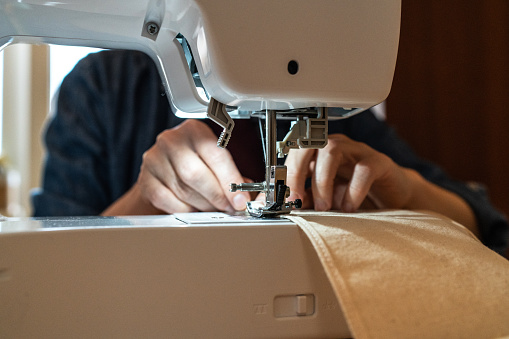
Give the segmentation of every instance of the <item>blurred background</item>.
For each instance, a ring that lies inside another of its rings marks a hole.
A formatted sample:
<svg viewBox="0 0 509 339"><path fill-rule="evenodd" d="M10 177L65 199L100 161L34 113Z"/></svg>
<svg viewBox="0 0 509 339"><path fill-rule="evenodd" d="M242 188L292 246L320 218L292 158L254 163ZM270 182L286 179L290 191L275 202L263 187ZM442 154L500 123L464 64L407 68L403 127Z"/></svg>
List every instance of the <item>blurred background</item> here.
<svg viewBox="0 0 509 339"><path fill-rule="evenodd" d="M439 0L417 1L403 0L400 46L393 86L387 102L387 119L421 156L425 157L440 165L454 177L464 181L474 181L484 184L488 189L493 203L509 216L509 0Z"/></svg>
<svg viewBox="0 0 509 339"><path fill-rule="evenodd" d="M440 165L452 176L461 180L481 183L488 188L493 204L509 216L509 0L437 0L419 1L403 0L400 48L392 91L386 103L387 119L420 155ZM91 51L78 48L20 45L7 47L0 55L0 94L1 122L0 197L1 213L13 215L30 215L29 190L39 185L41 162L44 156L41 140L41 130L50 108L50 99L62 78L72 67L77 60Z"/></svg>
<svg viewBox="0 0 509 339"><path fill-rule="evenodd" d="M7 47L0 54L0 89L0 214L11 216L31 216L30 190L39 187L42 173L42 164L44 157L44 149L42 139L45 123L51 112L51 103L63 79L79 60L89 53L97 51L99 49L65 46L16 44Z"/></svg>

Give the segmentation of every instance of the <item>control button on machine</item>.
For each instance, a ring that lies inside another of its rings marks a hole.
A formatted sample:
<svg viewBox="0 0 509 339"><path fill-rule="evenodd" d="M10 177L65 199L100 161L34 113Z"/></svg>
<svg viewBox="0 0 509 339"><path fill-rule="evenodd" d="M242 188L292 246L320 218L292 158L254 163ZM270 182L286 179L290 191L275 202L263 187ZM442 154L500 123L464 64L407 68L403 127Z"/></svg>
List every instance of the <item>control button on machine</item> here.
<svg viewBox="0 0 509 339"><path fill-rule="evenodd" d="M280 317L296 317L309 316L314 314L315 308L315 298L313 294L300 294L298 295L292 295L276 296L274 300L274 316L279 318Z"/></svg>

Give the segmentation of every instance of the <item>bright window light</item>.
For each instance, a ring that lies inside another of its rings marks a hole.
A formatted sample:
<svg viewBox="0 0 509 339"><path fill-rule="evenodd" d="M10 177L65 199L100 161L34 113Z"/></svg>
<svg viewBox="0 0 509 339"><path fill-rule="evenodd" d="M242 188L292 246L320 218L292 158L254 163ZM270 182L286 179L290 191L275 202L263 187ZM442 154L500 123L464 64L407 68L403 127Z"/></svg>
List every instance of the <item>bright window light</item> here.
<svg viewBox="0 0 509 339"><path fill-rule="evenodd" d="M61 83L65 76L71 71L78 61L90 53L100 51L101 49L85 47L50 45L50 98L53 98Z"/></svg>

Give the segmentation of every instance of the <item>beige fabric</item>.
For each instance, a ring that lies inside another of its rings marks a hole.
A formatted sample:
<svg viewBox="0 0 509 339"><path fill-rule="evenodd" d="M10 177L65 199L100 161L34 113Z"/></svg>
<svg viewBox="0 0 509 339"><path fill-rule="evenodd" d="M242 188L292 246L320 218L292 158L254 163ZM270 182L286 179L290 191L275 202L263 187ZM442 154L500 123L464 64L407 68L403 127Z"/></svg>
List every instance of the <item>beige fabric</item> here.
<svg viewBox="0 0 509 339"><path fill-rule="evenodd" d="M495 338L509 335L509 262L483 245L464 227L442 216L408 211L389 211L347 214L332 212L302 212L293 213L288 218L297 223L308 236L317 251L345 314L354 338Z"/></svg>

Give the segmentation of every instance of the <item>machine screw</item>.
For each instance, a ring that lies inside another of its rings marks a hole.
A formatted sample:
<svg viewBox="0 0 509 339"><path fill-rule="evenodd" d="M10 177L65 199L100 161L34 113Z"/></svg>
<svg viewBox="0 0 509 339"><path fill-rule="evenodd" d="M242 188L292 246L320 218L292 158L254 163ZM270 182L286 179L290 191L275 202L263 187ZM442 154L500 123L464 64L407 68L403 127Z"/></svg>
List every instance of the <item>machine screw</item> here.
<svg viewBox="0 0 509 339"><path fill-rule="evenodd" d="M156 35L159 31L159 27L156 23L152 22L150 22L146 24L146 29L148 33L148 34L152 35Z"/></svg>
<svg viewBox="0 0 509 339"><path fill-rule="evenodd" d="M257 192L264 191L265 189L265 183L243 183L239 184L231 183L230 186L230 192L242 191L245 192Z"/></svg>
<svg viewBox="0 0 509 339"><path fill-rule="evenodd" d="M300 209L302 206L302 200L300 199L296 199L293 203L294 207L298 209Z"/></svg>

